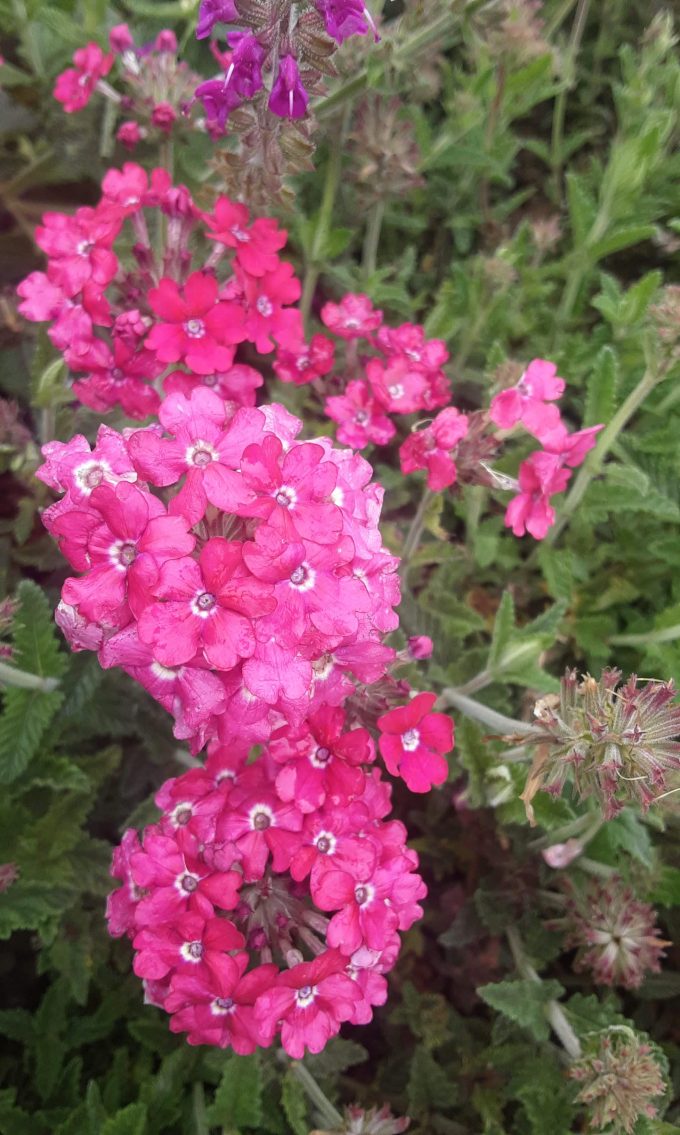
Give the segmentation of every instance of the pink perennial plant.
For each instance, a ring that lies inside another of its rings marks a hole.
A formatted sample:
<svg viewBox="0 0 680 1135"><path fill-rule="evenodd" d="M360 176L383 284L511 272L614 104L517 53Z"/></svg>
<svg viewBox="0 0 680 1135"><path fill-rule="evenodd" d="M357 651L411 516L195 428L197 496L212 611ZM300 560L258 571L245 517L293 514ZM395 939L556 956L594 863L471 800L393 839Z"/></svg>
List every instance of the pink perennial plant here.
<svg viewBox="0 0 680 1135"><path fill-rule="evenodd" d="M390 818L391 794L376 757L413 792L424 793L447 778L454 724L435 708L435 694L412 692L397 668L430 656L432 640L414 635L399 653L384 639L398 627L399 559L383 546L379 524L384 493L361 449L398 442L404 473L423 470L434 492L462 484L513 485L489 466L518 423L544 447L524 461L505 522L517 533L543 537L554 516L550 502L594 443L597 428L570 434L555 404L565 385L548 361L534 360L516 386L497 394L488 410L452 406L446 346L413 323L391 328L367 296L350 294L320 310L328 334L304 335L294 268L280 257L287 235L270 217L252 220L246 207L223 196L205 213L165 172L129 163L105 176L101 201L70 216L48 213L35 235L48 263L18 286L26 318L49 323L48 335L73 374L72 395L98 414L119 407L133 424L120 429L101 424L93 445L82 435L45 444L38 476L59 496L42 517L76 574L65 582L55 618L74 651L95 651L103 668L120 667L172 715L175 736L206 761L163 784L156 798L162 817L143 832L126 831L111 870L122 885L108 899L109 932L130 937L148 1001L163 1008L191 1044L214 1044L246 1054L279 1038L291 1057L320 1051L345 1021L365 1024L387 996L385 976L399 956L400 936L420 915L425 889L402 824ZM258 396L274 378L313 390L345 449L326 436L301 439L302 422L282 405ZM362 5L316 5L341 38L361 29ZM228 5L202 5L202 19L231 19ZM243 85L258 59L242 52ZM114 51L126 50L124 29L116 29Z"/></svg>

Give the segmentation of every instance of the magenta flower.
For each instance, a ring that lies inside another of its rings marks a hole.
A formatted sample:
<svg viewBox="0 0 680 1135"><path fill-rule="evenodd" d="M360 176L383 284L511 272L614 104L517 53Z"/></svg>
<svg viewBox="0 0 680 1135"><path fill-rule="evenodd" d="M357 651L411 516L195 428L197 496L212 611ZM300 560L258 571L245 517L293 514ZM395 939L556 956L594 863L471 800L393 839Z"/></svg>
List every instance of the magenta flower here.
<svg viewBox="0 0 680 1135"><path fill-rule="evenodd" d="M56 213L46 213L43 217L43 225L37 226L35 233L36 244L49 256L48 275L51 282L60 287L67 297L76 296L89 281L100 291L106 288L118 271L118 260L111 247L121 225L121 221L102 208L94 209L83 206L72 216Z"/></svg>
<svg viewBox="0 0 680 1135"><path fill-rule="evenodd" d="M249 32L233 31L226 37L232 50L231 57L224 81L225 89L232 88L240 98L250 98L260 90L263 84L261 67L266 55L265 50L254 35Z"/></svg>
<svg viewBox="0 0 680 1135"><path fill-rule="evenodd" d="M543 539L555 520L555 512L549 502L552 495L564 491L570 477L570 471L563 467L560 456L538 451L521 463L519 471L520 494L511 500L506 510L505 525L511 528L514 535L521 536L528 532L536 539Z"/></svg>
<svg viewBox="0 0 680 1135"><path fill-rule="evenodd" d="M196 38L201 39L208 37L217 23L231 24L237 22L239 18L234 0L201 0L196 31Z"/></svg>
<svg viewBox="0 0 680 1135"><path fill-rule="evenodd" d="M199 857L197 840L180 830L174 838L151 828L146 828L142 849L130 855L130 869L131 877L136 886L151 893L141 898L135 912L136 925L140 928L171 922L186 913L193 912L207 918L213 915L213 905L222 910L232 910L238 902L238 892L243 876L236 870L211 871Z"/></svg>
<svg viewBox="0 0 680 1135"><path fill-rule="evenodd" d="M466 436L468 428L468 418L453 407L448 407L440 412L437 416L426 428L412 431L400 448L400 460L402 472L406 474L419 470L426 469L428 474L427 481L428 487L434 491L439 491L455 483L457 472L452 453L460 440Z"/></svg>
<svg viewBox="0 0 680 1135"><path fill-rule="evenodd" d="M225 86L223 79L211 79L199 84L195 91L195 98L202 102L208 124L219 132L224 129L229 113L241 105L241 98L233 86Z"/></svg>
<svg viewBox="0 0 680 1135"><path fill-rule="evenodd" d="M88 104L99 80L108 74L113 64L114 58L112 54L105 54L97 43L91 43L77 50L73 56L74 68L69 68L58 76L53 93L56 100L62 103L66 112L71 113L81 110Z"/></svg>
<svg viewBox="0 0 680 1135"><path fill-rule="evenodd" d="M185 973L199 980L209 980L212 973L223 974L228 981L238 975L238 966L228 952L241 949L245 944L245 938L228 919L188 912L178 916L173 922L143 928L135 936L133 943L136 953L133 968L139 977L155 980L163 979L173 972Z"/></svg>
<svg viewBox="0 0 680 1135"><path fill-rule="evenodd" d="M174 279L163 278L157 288L151 289L148 297L151 308L161 321L152 327L145 344L164 363L182 361L191 369L200 374L207 374L226 369L231 365L232 357L229 347L245 338L242 309L238 304L218 300L218 284L214 277L204 272L193 272L181 291Z"/></svg>
<svg viewBox="0 0 680 1135"><path fill-rule="evenodd" d="M253 276L261 276L276 270L279 263L278 252L286 245L287 231L279 229L277 222L271 218L258 218L249 226L249 212L246 206L232 201L224 195L217 200L212 213L203 216L212 231L207 233L208 237L235 250L237 259L247 273Z"/></svg>
<svg viewBox="0 0 680 1135"><path fill-rule="evenodd" d="M392 329L384 324L378 330L376 338L377 343L387 356L404 356L411 363L421 367L425 372L438 372L449 359L449 353L443 340L428 340L421 325L406 323Z"/></svg>
<svg viewBox="0 0 680 1135"><path fill-rule="evenodd" d="M113 351L101 340L96 340L97 354L91 361L80 362L75 369L87 369L88 375L74 383L74 391L83 404L99 412L106 412L116 405L120 405L128 417L141 420L159 411L160 401L159 395L150 382L158 372L158 365L153 354L144 350L136 351L121 339L113 338Z"/></svg>
<svg viewBox="0 0 680 1135"><path fill-rule="evenodd" d="M283 801L295 801L303 813L315 812L328 798L334 805L348 804L353 797L360 797L365 782L361 765L371 763L375 757L374 742L366 729L360 728L344 733L345 712L339 707L324 707L308 717L305 728L296 735L287 727L272 734L270 750L274 759L283 766L276 779L276 791Z"/></svg>
<svg viewBox="0 0 680 1135"><path fill-rule="evenodd" d="M301 883L310 873L314 890L320 876L330 865L356 878L369 878L377 866L378 852L376 845L367 835L371 817L365 804L358 799L345 808L317 810L305 815L301 845L292 858L290 868L292 878Z"/></svg>
<svg viewBox="0 0 680 1135"><path fill-rule="evenodd" d="M316 6L324 21L327 33L340 44L353 35L365 35L371 29L377 42L379 38L373 21L365 5L363 0L314 0Z"/></svg>
<svg viewBox="0 0 680 1135"><path fill-rule="evenodd" d="M323 1049L330 1038L338 1033L342 1023L351 1017L355 1002L360 998L360 992L345 972L346 960L338 950L329 950L313 961L300 964L277 976L275 988L261 994L256 1003L255 1014L266 1036L273 1037L280 1021L282 1045L288 1055L296 1059L302 1058L306 1050L316 1054Z"/></svg>
<svg viewBox="0 0 680 1135"><path fill-rule="evenodd" d="M564 380L559 377L555 365L548 361L536 358L528 366L516 386L502 391L492 399L489 413L492 421L503 429L510 429L519 421L540 428L539 422L542 415L546 428L553 428L559 420L559 413L556 407L546 407L545 403L554 401L563 395L565 387Z"/></svg>
<svg viewBox="0 0 680 1135"><path fill-rule="evenodd" d="M139 639L152 646L157 660L165 666L175 666L189 662L200 650L213 666L220 670L231 670L240 659L250 657L256 648L252 619L272 611L275 605L270 585L252 577L243 561L241 544L214 537L203 546L198 562L187 557L163 563L154 591L160 601L151 603L139 616Z"/></svg>
<svg viewBox="0 0 680 1135"><path fill-rule="evenodd" d="M272 964L262 965L241 976L247 960L246 954L237 954L236 961L239 973L236 978L220 973L203 980L186 973L173 975L163 1008L171 1014L170 1029L174 1032L187 1032L187 1042L192 1045L213 1045L223 1048L230 1047L240 1055L250 1055L258 1046L265 1047L272 1042L263 1036L260 1024L256 1019L254 1008L260 994L270 989L278 973L277 967Z"/></svg>
<svg viewBox="0 0 680 1135"><path fill-rule="evenodd" d="M342 395L328 397L323 407L328 417L340 424L337 433L338 440L357 449L364 448L367 444L386 445L395 434L395 426L383 411L383 406L374 398L368 385L363 380L354 380L349 382Z"/></svg>
<svg viewBox="0 0 680 1135"><path fill-rule="evenodd" d="M392 357L386 365L376 358L370 359L366 365L366 375L377 402L386 410L393 413L405 414L429 408L428 401L429 382L426 373L403 357Z"/></svg>
<svg viewBox="0 0 680 1135"><path fill-rule="evenodd" d="M281 261L274 270L257 277L249 275L236 260L236 274L242 291L245 304L245 338L252 342L259 353L266 354L274 348L273 339L285 349L296 350L303 341L302 324L299 310L288 307L299 299L301 292L300 283L294 275L292 265Z"/></svg>
<svg viewBox="0 0 680 1135"><path fill-rule="evenodd" d="M371 332L376 330L380 327L383 317L382 312L374 309L370 300L366 295L348 293L338 304L330 302L326 303L320 312L322 322L335 334L339 337L348 340L369 337Z"/></svg>
<svg viewBox="0 0 680 1135"><path fill-rule="evenodd" d="M154 428L132 432L128 443L130 455L138 473L154 485L175 485L184 473L184 484L170 503L170 512L183 514L193 525L204 516L208 501L226 511L236 511L255 499L255 495L237 469L245 447L262 437L263 415L255 409L239 409L230 422L226 422L227 406L215 392L198 385L188 398L181 394L172 394L164 401L159 414L161 421L174 438L162 438Z"/></svg>
<svg viewBox="0 0 680 1135"><path fill-rule="evenodd" d="M282 381L301 385L312 382L330 372L333 368L335 351L333 342L321 334L315 334L308 344L294 351L279 350L273 365L277 377Z"/></svg>
<svg viewBox="0 0 680 1135"><path fill-rule="evenodd" d="M331 499L337 483L338 471L332 462L325 461L322 447L311 442L293 445L286 454L278 437L268 435L258 444L248 446L243 452L240 469L245 483L255 497L252 504L246 504L239 509L240 514L260 517L281 535L292 543L306 538L324 545L337 541L342 533L343 520L341 512Z"/></svg>
<svg viewBox="0 0 680 1135"><path fill-rule="evenodd" d="M303 815L294 804L282 802L271 790L265 788L246 792L233 793L230 799L230 805L218 822L216 832L216 841L226 841L237 849L246 882L261 878L271 855L274 872L284 872L288 870L293 855L300 845L301 839L299 834L303 821Z"/></svg>
<svg viewBox="0 0 680 1135"><path fill-rule="evenodd" d="M273 85L268 103L269 109L279 117L297 119L305 116L309 100L309 96L301 80L299 69L295 57L289 54L282 56L279 60L279 68Z"/></svg>
<svg viewBox="0 0 680 1135"><path fill-rule="evenodd" d="M444 714L430 712L436 701L436 694L423 692L417 695L405 705L391 710L379 717L377 723L381 732L379 748L389 772L402 778L412 792L426 792L445 781L448 774L448 764L444 755L454 747L453 723L450 717Z"/></svg>

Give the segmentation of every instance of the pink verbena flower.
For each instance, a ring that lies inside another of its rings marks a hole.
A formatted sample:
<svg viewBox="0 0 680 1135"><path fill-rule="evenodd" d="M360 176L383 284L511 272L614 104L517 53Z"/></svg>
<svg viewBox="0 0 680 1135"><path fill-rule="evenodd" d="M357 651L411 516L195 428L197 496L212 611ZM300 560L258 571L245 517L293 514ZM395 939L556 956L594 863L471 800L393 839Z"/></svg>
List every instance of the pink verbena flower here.
<svg viewBox="0 0 680 1135"><path fill-rule="evenodd" d="M340 707L323 707L308 717L305 727L293 735L287 726L271 735L269 750L274 759L283 766L276 779L277 794L285 801L295 801L303 813L314 812L329 798L333 804L347 804L352 798L360 796L364 786L364 777L361 766L370 763L375 757L374 742L366 729L360 728L344 733L345 713Z"/></svg>
<svg viewBox="0 0 680 1135"><path fill-rule="evenodd" d="M256 1004L255 1013L265 1035L273 1038L281 1022L281 1041L286 1052L293 1058L301 1059L306 1050L316 1054L323 1049L330 1038L338 1033L342 1022L349 1019L360 993L355 984L345 973L346 959L338 950L327 950L324 954L310 962L302 963L277 976L275 988L261 994Z"/></svg>
<svg viewBox="0 0 680 1135"><path fill-rule="evenodd" d="M363 380L352 380L346 387L344 394L328 397L325 402L324 409L329 418L339 423L338 440L355 448L360 449L371 443L379 445L386 445L396 433L394 425L384 413L382 404L372 397L371 389Z"/></svg>
<svg viewBox="0 0 680 1135"><path fill-rule="evenodd" d="M420 693L405 705L391 710L379 718L377 724L381 732L379 748L389 772L402 778L413 792L428 792L433 785L443 784L448 774L448 765L444 755L453 748L453 721L445 714L430 712L436 701L436 695L431 693Z"/></svg>
<svg viewBox="0 0 680 1135"><path fill-rule="evenodd" d="M269 963L259 966L242 976L246 954L237 954L236 959L238 972L235 977L221 973L213 974L203 979L185 973L173 975L163 1006L171 1015L170 1028L172 1032L187 1032L187 1042L192 1045L213 1045L222 1048L231 1047L237 1054L250 1055L259 1047L267 1047L273 1040L264 1036L260 1023L255 1016L255 1006L260 996L270 989L279 971L275 965Z"/></svg>
<svg viewBox="0 0 680 1135"><path fill-rule="evenodd" d="M448 407L440 412L426 428L412 431L399 449L402 472L407 473L426 468L428 474L427 481L428 487L435 492L454 484L457 472L452 453L460 440L467 435L468 427L468 418L453 407Z"/></svg>
<svg viewBox="0 0 680 1135"><path fill-rule="evenodd" d="M276 221L271 218L259 218L249 225L249 212L246 206L235 202L222 195L217 201L212 213L204 214L204 219L212 231L206 234L209 238L235 250L237 260L250 275L259 276L275 271L279 262L278 253L286 244L287 232L279 228Z"/></svg>
<svg viewBox="0 0 680 1135"><path fill-rule="evenodd" d="M53 93L56 100L61 102L66 112L71 113L82 109L88 104L99 80L109 73L114 60L113 54L105 54L96 42L77 50L73 56L74 68L69 68L58 76Z"/></svg>
<svg viewBox="0 0 680 1135"><path fill-rule="evenodd" d="M563 395L566 383L557 374L557 369L554 364L542 359L535 359L528 366L516 386L503 390L492 400L489 413L492 421L503 429L511 429L519 420L525 424L530 423L536 428L540 428L540 420L543 419L546 429L552 429L559 421L559 413L556 407L547 407L545 403L554 401Z"/></svg>
<svg viewBox="0 0 680 1135"><path fill-rule="evenodd" d="M160 568L158 581L153 590L159 601L152 603L141 613L138 626L141 640L153 646L156 658L164 665L175 666L188 662L201 650L212 665L221 670L230 670L242 658L249 658L255 651L253 618L272 611L275 606L270 585L254 578L243 561L242 545L214 537L203 545L198 562L187 557L165 561Z"/></svg>
<svg viewBox="0 0 680 1135"><path fill-rule="evenodd" d="M157 287L149 292L149 305L162 322L153 325L144 345L163 363L182 361L192 370L200 374L208 374L229 368L233 357L229 348L244 339L243 313L239 304L218 300L218 285L215 277L203 272L193 272L181 291L174 279L163 278Z"/></svg>
<svg viewBox="0 0 680 1135"><path fill-rule="evenodd" d="M374 309L370 299L362 294L354 294L348 293L338 304L331 302L326 303L321 310L321 321L338 337L349 340L367 337L381 326L383 317L382 312Z"/></svg>
<svg viewBox="0 0 680 1135"><path fill-rule="evenodd" d="M280 261L274 270L253 277L236 261L236 273L239 292L245 308L245 338L254 344L257 352L265 354L274 349L274 341L287 350L297 350L303 339L300 311L289 306L300 298L301 288L290 263Z"/></svg>
<svg viewBox="0 0 680 1135"><path fill-rule="evenodd" d="M370 359L366 365L366 375L376 400L386 410L393 413L406 414L428 408L428 397L429 385L426 373L421 369L402 356L392 358L385 364L378 359Z"/></svg>
<svg viewBox="0 0 680 1135"><path fill-rule="evenodd" d="M35 233L36 244L49 256L48 277L68 298L76 295L90 282L100 289L106 288L116 274L118 267L118 260L111 247L121 225L120 219L101 209L82 207L72 216L49 212L44 215L43 224L37 227Z"/></svg>
<svg viewBox="0 0 680 1135"><path fill-rule="evenodd" d="M330 372L333 368L335 348L331 340L320 334L315 334L307 344L294 351L279 349L272 367L280 381L301 385L312 382Z"/></svg>
<svg viewBox="0 0 680 1135"><path fill-rule="evenodd" d="M192 912L208 917L213 914L213 905L222 910L232 910L237 905L239 888L242 882L241 874L234 870L213 871L206 866L200 856L198 843L191 834L180 831L173 837L148 827L144 834L142 850L130 854L130 874L136 886L148 892L140 900L135 910L136 925L141 928L171 921L184 914Z"/></svg>
<svg viewBox="0 0 680 1135"><path fill-rule="evenodd" d="M180 915L172 922L143 928L134 936L133 943L136 952L133 968L137 976L154 980L162 979L175 970L205 982L214 974L223 975L228 980L238 974L237 964L228 952L240 949L245 945L245 938L228 919L188 912Z"/></svg>
<svg viewBox="0 0 680 1135"><path fill-rule="evenodd" d="M112 351L102 340L96 340L97 350L94 358L81 351L81 360L75 369L87 369L88 374L74 383L74 392L83 404L98 412L106 412L116 405L120 405L129 418L141 420L157 412L160 405L160 397L149 381L158 374L158 365L153 354L145 350L136 351L120 338L113 338Z"/></svg>
<svg viewBox="0 0 680 1135"><path fill-rule="evenodd" d="M520 494L511 500L506 510L505 525L511 528L515 536L521 536L528 532L536 539L543 539L554 522L555 514L554 509L550 503L550 497L565 490L570 478L570 471L563 466L561 458L557 455L538 451L521 463L519 471Z"/></svg>

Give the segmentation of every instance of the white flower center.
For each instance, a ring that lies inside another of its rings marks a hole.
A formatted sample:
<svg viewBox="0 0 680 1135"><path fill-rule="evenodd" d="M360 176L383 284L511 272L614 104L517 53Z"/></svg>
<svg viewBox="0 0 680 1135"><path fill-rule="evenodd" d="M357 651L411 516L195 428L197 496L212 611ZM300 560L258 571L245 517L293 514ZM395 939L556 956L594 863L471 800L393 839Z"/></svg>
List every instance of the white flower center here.
<svg viewBox="0 0 680 1135"><path fill-rule="evenodd" d="M275 824L275 817L272 809L267 804L258 803L249 811L249 822L252 830L263 831Z"/></svg>
<svg viewBox="0 0 680 1135"><path fill-rule="evenodd" d="M256 308L259 314L266 318L271 316L274 310L273 305L269 298L265 295L261 295L256 302Z"/></svg>
<svg viewBox="0 0 680 1135"><path fill-rule="evenodd" d="M206 466L212 462L218 460L219 455L211 444L199 438L193 445L188 447L185 457L186 463L201 468Z"/></svg>
<svg viewBox="0 0 680 1135"><path fill-rule="evenodd" d="M319 989L315 986L304 986L296 992L295 997L298 1008L306 1008L313 1002L317 995Z"/></svg>
<svg viewBox="0 0 680 1135"><path fill-rule="evenodd" d="M334 834L326 831L322 831L315 837L314 844L320 853L326 855L333 855L337 844L337 840Z"/></svg>
<svg viewBox="0 0 680 1135"><path fill-rule="evenodd" d="M331 750L324 746L319 746L314 752L309 755L309 760L313 767L318 768L325 768L332 762L332 754Z"/></svg>
<svg viewBox="0 0 680 1135"><path fill-rule="evenodd" d="M192 613L201 618L207 618L214 614L216 609L217 603L216 598L212 593L202 592L196 595L190 604Z"/></svg>
<svg viewBox="0 0 680 1135"><path fill-rule="evenodd" d="M188 336L195 339L202 338L205 334L205 325L203 321L197 318L191 318L183 324L183 329Z"/></svg>
<svg viewBox="0 0 680 1135"><path fill-rule="evenodd" d="M297 501L297 495L294 489L283 484L274 495L276 503L285 508L293 508Z"/></svg>
<svg viewBox="0 0 680 1135"><path fill-rule="evenodd" d="M304 563L294 569L290 576L290 584L299 591L308 591L314 588L316 573L308 564Z"/></svg>
<svg viewBox="0 0 680 1135"><path fill-rule="evenodd" d="M407 731L402 735L401 740L403 748L408 752L412 752L416 750L420 743L420 734L418 729L414 728Z"/></svg>
<svg viewBox="0 0 680 1135"><path fill-rule="evenodd" d="M388 387L388 392L392 398L396 400L400 399L404 396L405 392L405 387L401 383L397 383Z"/></svg>
<svg viewBox="0 0 680 1135"><path fill-rule="evenodd" d="M184 960L195 964L201 961L203 953L203 946L200 941L184 942L179 952Z"/></svg>
<svg viewBox="0 0 680 1135"><path fill-rule="evenodd" d="M367 905L371 901L375 894L375 888L369 884L360 884L355 889L355 898L358 905L363 906Z"/></svg>

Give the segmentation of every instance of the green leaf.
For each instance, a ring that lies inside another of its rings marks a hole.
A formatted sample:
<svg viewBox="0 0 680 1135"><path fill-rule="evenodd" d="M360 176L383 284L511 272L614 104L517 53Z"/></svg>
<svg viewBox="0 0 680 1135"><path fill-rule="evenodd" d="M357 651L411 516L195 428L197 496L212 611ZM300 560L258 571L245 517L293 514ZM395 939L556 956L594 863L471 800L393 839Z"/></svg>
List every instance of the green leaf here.
<svg viewBox="0 0 680 1135"><path fill-rule="evenodd" d="M565 990L556 980L543 980L539 982L528 979L519 979L490 984L478 988L477 993L486 1003L516 1023L525 1028L539 1041L547 1040L549 1033L549 1027L545 1012L546 1002L561 996Z"/></svg>
<svg viewBox="0 0 680 1135"><path fill-rule="evenodd" d="M618 361L615 351L609 346L604 346L595 358L591 374L587 386L583 423L584 427L607 423L613 414L615 408L618 377Z"/></svg>
<svg viewBox="0 0 680 1135"><path fill-rule="evenodd" d="M567 175L566 181L568 206L575 247L579 247L584 245L595 220L597 209L596 203L586 188L582 177L570 171Z"/></svg>
<svg viewBox="0 0 680 1135"><path fill-rule="evenodd" d="M317 1055L309 1055L305 1061L315 1078L330 1077L344 1072L349 1068L363 1063L369 1059L369 1053L362 1045L339 1037L331 1039L322 1052Z"/></svg>
<svg viewBox="0 0 680 1135"><path fill-rule="evenodd" d="M208 1110L208 1122L212 1125L220 1125L232 1128L251 1127L257 1128L262 1120L262 1083L259 1057L255 1054L251 1056L233 1055L227 1059L212 1105Z"/></svg>
<svg viewBox="0 0 680 1135"><path fill-rule="evenodd" d="M514 602L510 590L505 590L503 594L495 619L491 643L487 663L487 668L490 672L494 672L500 668L501 659L509 644L515 628L515 611Z"/></svg>
<svg viewBox="0 0 680 1135"><path fill-rule="evenodd" d="M309 1124L307 1118L307 1106L305 1094L299 1082L289 1069L284 1076L282 1083L281 1101L285 1115L294 1135L309 1135Z"/></svg>
<svg viewBox="0 0 680 1135"><path fill-rule="evenodd" d="M20 879L0 896L0 939L8 938L14 931L21 929L39 929L52 918L59 915L71 899L71 894L48 883L31 882Z"/></svg>
<svg viewBox="0 0 680 1135"><path fill-rule="evenodd" d="M668 907L680 905L680 869L669 865L664 865L661 869L660 877L656 882L649 898L652 903Z"/></svg>
<svg viewBox="0 0 680 1135"><path fill-rule="evenodd" d="M625 808L620 814L605 825L589 845L588 855L614 866L621 867L621 850L648 868L654 867L654 850L648 828L633 809Z"/></svg>
<svg viewBox="0 0 680 1135"><path fill-rule="evenodd" d="M446 1070L436 1062L432 1054L420 1045L416 1049L411 1062L408 1086L409 1113L418 1119L435 1110L444 1110L455 1106L458 1094L456 1082Z"/></svg>
<svg viewBox="0 0 680 1135"><path fill-rule="evenodd" d="M615 228L606 236L589 247L589 254L596 261L614 253L648 240L653 236L655 229L653 225L629 225Z"/></svg>
<svg viewBox="0 0 680 1135"><path fill-rule="evenodd" d="M64 696L59 690L44 691L11 687L5 691L3 712L0 721L0 783L7 784L16 779L37 753L44 735ZM19 586L17 594L20 604L13 626L14 663L18 668L41 678L60 678L68 664L67 656L59 650L52 611L42 590L30 580L24 580Z"/></svg>
<svg viewBox="0 0 680 1135"><path fill-rule="evenodd" d="M101 1135L145 1135L147 1128L147 1117L146 1108L143 1103L133 1103L122 1109L105 1121L101 1128Z"/></svg>

